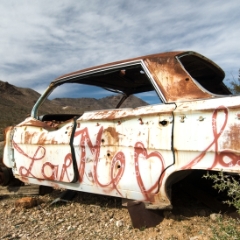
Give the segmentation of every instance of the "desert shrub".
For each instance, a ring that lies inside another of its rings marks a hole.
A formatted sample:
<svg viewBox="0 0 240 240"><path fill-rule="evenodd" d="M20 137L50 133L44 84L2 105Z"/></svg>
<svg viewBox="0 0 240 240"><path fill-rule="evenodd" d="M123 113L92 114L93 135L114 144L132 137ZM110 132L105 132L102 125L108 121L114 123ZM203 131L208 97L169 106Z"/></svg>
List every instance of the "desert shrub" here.
<svg viewBox="0 0 240 240"><path fill-rule="evenodd" d="M213 180L213 188L221 192L225 191L227 194L229 198L229 199L223 202L233 206L237 209L238 213L240 213L240 194L239 175L230 175L221 171L222 172L215 173L213 174L208 172L202 177ZM239 219L223 218L222 216L217 219L217 225L214 225L210 227L212 231L213 236L212 239L222 240L237 239L235 240L240 239L240 231L239 227L240 221Z"/></svg>
<svg viewBox="0 0 240 240"><path fill-rule="evenodd" d="M235 175L230 175L222 172L222 171L214 174L210 174L209 172L203 176L206 178L213 180L213 188L219 191L220 192L226 191L227 194L229 198L228 200L227 200L223 202L233 206L237 209L238 213L240 213L240 190L239 179L239 175L233 176Z"/></svg>
<svg viewBox="0 0 240 240"><path fill-rule="evenodd" d="M227 218L229 219L224 219L221 217L217 219L217 224L210 227L212 231L212 240L236 240L240 239L239 223L240 223L239 219L235 219Z"/></svg>

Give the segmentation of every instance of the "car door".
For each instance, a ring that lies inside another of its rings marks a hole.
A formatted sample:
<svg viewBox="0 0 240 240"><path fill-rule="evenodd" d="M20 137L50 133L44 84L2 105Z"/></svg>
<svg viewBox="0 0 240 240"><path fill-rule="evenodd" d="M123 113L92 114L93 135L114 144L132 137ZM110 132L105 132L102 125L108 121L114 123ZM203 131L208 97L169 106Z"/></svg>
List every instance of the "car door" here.
<svg viewBox="0 0 240 240"><path fill-rule="evenodd" d="M73 142L76 159L78 167L80 184L83 191L88 191L97 193L101 193L129 198L148 199L151 194L157 192L163 174L165 169L174 163L172 144L173 118L173 111L175 108L175 104L157 104L159 105L146 106L133 109L118 109L86 112L78 120Z"/></svg>
<svg viewBox="0 0 240 240"><path fill-rule="evenodd" d="M75 127L75 124L73 119L57 125L51 126L44 122L32 118L28 118L23 122L15 127L14 126L13 133L12 142L14 167L13 168L14 174L19 175L24 178L35 178L41 180L48 180L64 182L74 182L76 179L76 169L73 156L71 152L71 142L73 131Z"/></svg>

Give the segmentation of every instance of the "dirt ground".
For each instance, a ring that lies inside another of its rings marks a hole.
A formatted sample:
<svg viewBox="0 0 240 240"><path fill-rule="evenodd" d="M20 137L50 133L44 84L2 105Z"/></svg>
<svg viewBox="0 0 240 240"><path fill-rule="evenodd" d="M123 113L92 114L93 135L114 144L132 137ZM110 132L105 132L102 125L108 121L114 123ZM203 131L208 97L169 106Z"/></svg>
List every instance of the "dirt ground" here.
<svg viewBox="0 0 240 240"><path fill-rule="evenodd" d="M154 227L148 227L134 228L127 208L121 206L121 199L85 193L76 193L76 197L70 202L64 203L62 202L51 205L49 204L63 193L59 190L55 190L51 193L43 196L38 196L34 198L35 206L28 208L16 205L21 197L8 197L0 196L0 239L150 239L176 239L183 240L187 239L191 240L214 239L240 239L235 237L224 232L224 227L229 227L232 221L231 218L223 216L223 220L219 220L219 215L213 211L196 199L183 192L178 184L173 189L173 202L174 208L170 211L158 211L161 218L160 222ZM235 221L232 227L234 231L240 230ZM221 233L227 238L221 238L217 237Z"/></svg>

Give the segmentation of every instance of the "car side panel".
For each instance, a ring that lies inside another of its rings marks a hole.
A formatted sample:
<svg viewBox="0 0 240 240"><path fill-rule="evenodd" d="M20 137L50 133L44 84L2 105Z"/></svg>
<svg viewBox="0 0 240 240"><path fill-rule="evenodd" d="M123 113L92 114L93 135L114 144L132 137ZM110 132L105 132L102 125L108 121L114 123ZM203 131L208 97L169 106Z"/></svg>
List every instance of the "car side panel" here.
<svg viewBox="0 0 240 240"><path fill-rule="evenodd" d="M105 194L127 198L135 199L134 192L142 193L142 200L150 200L150 197L157 192L161 183L161 178L166 168L174 163L172 148L172 135L173 119L172 112L175 107L174 103L171 105L160 105L143 107L135 109L119 109L88 112L77 120L77 126L73 141L77 164L78 164L79 180L82 191L89 191L89 186L93 187L91 192L101 192Z"/></svg>
<svg viewBox="0 0 240 240"><path fill-rule="evenodd" d="M240 147L239 143L240 133L240 109L238 105L240 98L238 97L229 97L223 99L223 98L200 101L193 102L189 102L178 104L177 108L174 112L175 121L174 130L174 144L176 163L177 170L190 169L222 170L228 172L240 173Z"/></svg>

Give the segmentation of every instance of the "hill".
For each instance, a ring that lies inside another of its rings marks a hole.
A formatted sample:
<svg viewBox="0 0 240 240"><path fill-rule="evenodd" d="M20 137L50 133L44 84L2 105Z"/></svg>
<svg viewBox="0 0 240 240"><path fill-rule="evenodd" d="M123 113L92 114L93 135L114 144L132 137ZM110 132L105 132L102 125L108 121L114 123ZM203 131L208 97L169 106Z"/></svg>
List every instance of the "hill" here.
<svg viewBox="0 0 240 240"><path fill-rule="evenodd" d="M21 88L0 80L0 141L4 140L2 132L5 127L10 125L14 125L24 120L28 116L29 116L32 108L35 103L40 96L39 93L29 88ZM44 113L77 113L81 114L85 111L103 109L108 109L115 108L121 97L117 95L113 96L110 96L99 99L91 98L56 98L52 100L46 100L43 105ZM148 105L147 103L140 99L134 96L130 96L123 104L122 107L133 107L133 108L141 106ZM40 113L41 116L41 110Z"/></svg>

